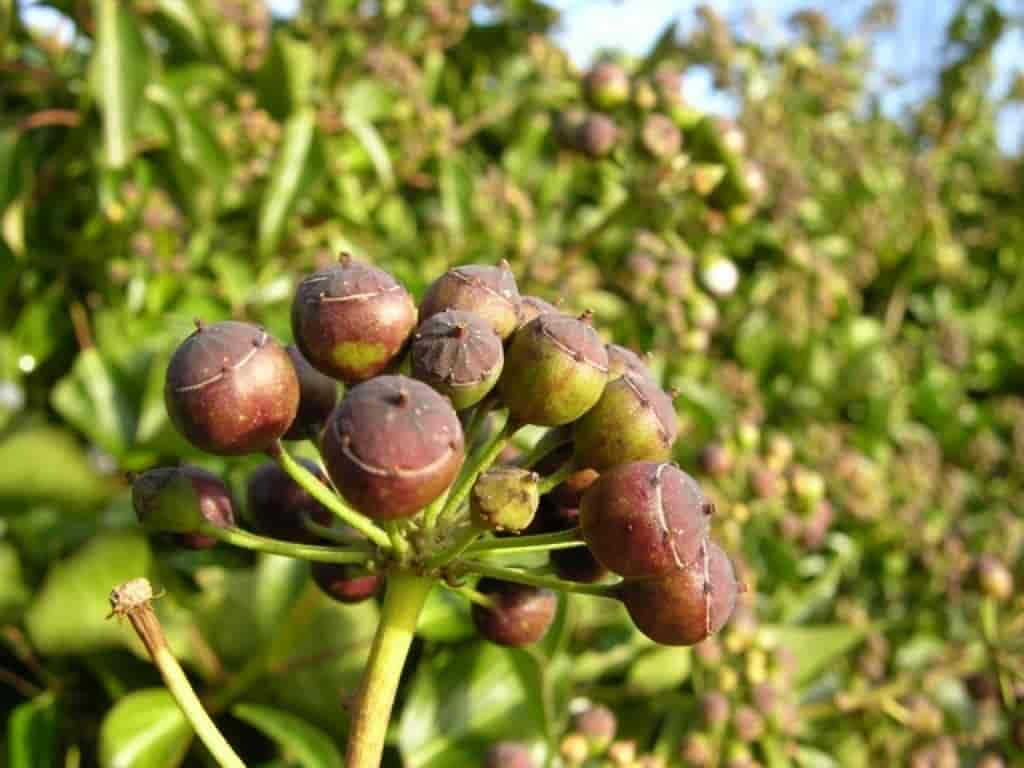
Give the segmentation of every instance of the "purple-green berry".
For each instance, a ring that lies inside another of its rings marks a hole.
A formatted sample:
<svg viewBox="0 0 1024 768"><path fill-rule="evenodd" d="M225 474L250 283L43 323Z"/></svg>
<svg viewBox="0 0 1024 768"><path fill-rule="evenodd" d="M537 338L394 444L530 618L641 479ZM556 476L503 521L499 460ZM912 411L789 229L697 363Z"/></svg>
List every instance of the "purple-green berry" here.
<svg viewBox="0 0 1024 768"><path fill-rule="evenodd" d="M462 410L478 403L493 389L501 373L504 360L502 340L485 320L472 312L457 310L448 310L427 318L414 334L410 352L412 377L425 382L450 399L455 410Z"/></svg>
<svg viewBox="0 0 1024 768"><path fill-rule="evenodd" d="M394 363L402 352L417 322L417 311L411 295L391 274L373 266L346 258L342 262L323 269L303 279L297 287L292 306L291 321L294 338L304 357L322 373L349 384L362 382L382 372Z"/></svg>
<svg viewBox="0 0 1024 768"><path fill-rule="evenodd" d="M512 419L518 423L546 426L557 426L573 422L589 410L599 400L607 382L608 358L604 345L590 324L588 315L581 319L559 314L546 314L539 316L515 333L506 354L506 363L498 388Z"/></svg>
<svg viewBox="0 0 1024 768"><path fill-rule="evenodd" d="M421 322L446 310L460 310L474 313L486 321L503 341L512 334L519 325L519 292L508 263L503 261L499 266L481 265L469 265L453 268L442 275L429 287L420 304Z"/></svg>
<svg viewBox="0 0 1024 768"><path fill-rule="evenodd" d="M583 467L590 467L600 472L617 465L633 461L662 461L671 457L672 447L678 433L678 422L671 397L649 379L627 372L607 385L597 403L579 419L575 427L574 438L576 465Z"/></svg>
<svg viewBox="0 0 1024 768"><path fill-rule="evenodd" d="M589 103L599 109L613 109L626 103L630 97L630 84L629 77L623 68L616 64L609 62L602 62L593 67L586 75L583 82L585 95Z"/></svg>
<svg viewBox="0 0 1024 768"><path fill-rule="evenodd" d="M150 470L136 477L132 485L132 502L140 523L151 530L180 535L179 542L188 548L203 549L214 546L217 540L198 531L205 522L221 528L233 527L235 521L233 500L229 490L220 478L198 467L184 465L177 467L163 467Z"/></svg>

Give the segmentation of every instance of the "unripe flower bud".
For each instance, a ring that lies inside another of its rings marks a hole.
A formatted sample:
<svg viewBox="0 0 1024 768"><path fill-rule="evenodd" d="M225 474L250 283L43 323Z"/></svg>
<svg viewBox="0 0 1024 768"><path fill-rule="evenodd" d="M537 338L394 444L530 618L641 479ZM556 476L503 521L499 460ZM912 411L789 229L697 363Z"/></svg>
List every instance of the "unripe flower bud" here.
<svg viewBox="0 0 1024 768"><path fill-rule="evenodd" d="M1013 576L1005 564L995 557L990 555L983 555L978 559L977 566L978 581L985 594L999 601L1008 601L1013 594Z"/></svg>

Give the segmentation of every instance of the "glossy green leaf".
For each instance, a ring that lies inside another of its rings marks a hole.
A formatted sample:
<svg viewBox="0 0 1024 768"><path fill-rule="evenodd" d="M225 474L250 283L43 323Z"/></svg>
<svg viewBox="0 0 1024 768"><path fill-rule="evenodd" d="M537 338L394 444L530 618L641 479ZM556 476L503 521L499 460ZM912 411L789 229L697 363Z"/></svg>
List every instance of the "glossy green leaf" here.
<svg viewBox="0 0 1024 768"><path fill-rule="evenodd" d="M60 717L60 702L53 693L47 692L30 701L20 705L10 714L7 724L7 768L56 768L59 764L58 757Z"/></svg>
<svg viewBox="0 0 1024 768"><path fill-rule="evenodd" d="M51 566L41 587L27 611L25 621L29 637L37 651L46 654L61 655L85 653L96 649L135 643L131 628L107 617L110 611L109 594L113 588L131 579L147 575L151 561L150 547L144 535L137 531L100 533L71 556Z"/></svg>
<svg viewBox="0 0 1024 768"><path fill-rule="evenodd" d="M261 254L268 255L275 251L283 235L287 218L314 175L314 164L316 119L313 110L306 109L295 114L285 124L281 143L261 205L259 225L259 249Z"/></svg>
<svg viewBox="0 0 1024 768"><path fill-rule="evenodd" d="M250 704L239 704L232 708L232 714L266 734L278 745L287 761L303 768L340 768L343 763L343 758L337 746L327 734L304 720L281 710Z"/></svg>
<svg viewBox="0 0 1024 768"><path fill-rule="evenodd" d="M656 646L638 657L629 669L626 684L629 691L640 697L655 696L677 688L689 677L692 665L690 649L685 647L668 647Z"/></svg>
<svg viewBox="0 0 1024 768"><path fill-rule="evenodd" d="M96 348L92 347L82 351L71 373L59 382L53 389L52 402L55 409L70 423L87 435L106 451L116 457L124 455L129 447L135 430L133 405L126 401L125 393L120 389L109 368Z"/></svg>
<svg viewBox="0 0 1024 768"><path fill-rule="evenodd" d="M94 80L95 96L103 117L105 160L111 167L120 168L127 164L134 151L135 128L142 104L143 93L148 76L148 60L144 41L131 6L118 0L96 0L95 6L97 35L94 52L95 72Z"/></svg>
<svg viewBox="0 0 1024 768"><path fill-rule="evenodd" d="M99 760L101 768L173 768L181 763L192 739L191 727L170 693L160 687L136 691L117 701L104 718L99 735Z"/></svg>

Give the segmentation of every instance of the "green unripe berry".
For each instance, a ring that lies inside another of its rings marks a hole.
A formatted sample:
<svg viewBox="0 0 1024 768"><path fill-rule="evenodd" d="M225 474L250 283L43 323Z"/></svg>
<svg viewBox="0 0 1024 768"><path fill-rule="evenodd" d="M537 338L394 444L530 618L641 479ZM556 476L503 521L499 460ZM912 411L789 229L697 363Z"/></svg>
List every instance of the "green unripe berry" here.
<svg viewBox="0 0 1024 768"><path fill-rule="evenodd" d="M528 527L534 519L539 503L539 474L519 467L499 466L491 469L481 475L472 489L470 503L473 518L478 524L494 530L519 532Z"/></svg>
<svg viewBox="0 0 1024 768"><path fill-rule="evenodd" d="M581 319L559 314L545 314L539 316L515 333L506 355L506 364L498 386L503 401L508 407L512 419L520 423L544 426L557 426L573 422L589 410L600 398L608 378L608 356L603 344L585 316Z"/></svg>
<svg viewBox="0 0 1024 768"><path fill-rule="evenodd" d="M585 76L583 85L586 98L593 106L599 109L612 109L626 103L630 97L630 84L628 74L619 66L610 62L604 62L597 65Z"/></svg>
<svg viewBox="0 0 1024 768"><path fill-rule="evenodd" d="M581 417L575 428L575 455L578 466L589 467L599 471L630 461L661 461L669 458L678 432L678 423L671 397L650 380L628 372L606 386L598 403Z"/></svg>

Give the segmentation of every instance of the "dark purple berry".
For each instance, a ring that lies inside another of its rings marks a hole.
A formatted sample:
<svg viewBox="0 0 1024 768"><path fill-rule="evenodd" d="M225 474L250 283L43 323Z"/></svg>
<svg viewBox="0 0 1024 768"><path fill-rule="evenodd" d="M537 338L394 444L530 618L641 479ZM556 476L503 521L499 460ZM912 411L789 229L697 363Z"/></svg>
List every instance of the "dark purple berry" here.
<svg viewBox="0 0 1024 768"><path fill-rule="evenodd" d="M479 265L468 265L454 268L443 274L429 287L420 304L421 321L447 310L462 310L476 314L489 324L501 339L505 339L515 331L519 324L519 294L514 277L506 261L497 266Z"/></svg>
<svg viewBox="0 0 1024 768"><path fill-rule="evenodd" d="M189 441L206 452L221 455L242 455L266 450L282 437L295 419L299 403L299 381L293 365L285 350L261 328L247 323L227 321L208 326L201 326L180 345L171 359L166 373L165 400L168 415L176 427Z"/></svg>
<svg viewBox="0 0 1024 768"><path fill-rule="evenodd" d="M439 496L454 480L464 457L464 438L458 417L448 400L424 383L404 376L381 376L358 385L349 391L333 415L324 433L322 449L329 475L348 502L361 512L376 520L391 520L414 514Z"/></svg>
<svg viewBox="0 0 1024 768"><path fill-rule="evenodd" d="M247 509L250 522L254 529L262 535L286 541L312 544L318 542L318 538L304 526L303 519L307 517L322 525L329 525L333 518L332 514L297 483L274 461L267 461L251 473L247 485ZM297 460L323 482L327 481L318 466L307 458Z"/></svg>
<svg viewBox="0 0 1024 768"><path fill-rule="evenodd" d="M598 335L589 322L589 316L579 319L560 314L545 314L539 316L515 333L506 355L506 364L498 386L504 403L508 406L512 420L522 423L546 426L556 426L575 421L598 401L607 381L607 353Z"/></svg>
<svg viewBox="0 0 1024 768"><path fill-rule="evenodd" d="M476 404L492 390L500 375L504 360L502 340L485 320L474 313L460 310L448 310L429 317L421 324L414 335L410 351L412 376L425 382L450 399L456 410L463 410Z"/></svg>
<svg viewBox="0 0 1024 768"><path fill-rule="evenodd" d="M229 490L222 480L212 473L194 466L184 465L178 467L166 467L150 470L136 477L132 486L132 502L140 523L152 530L177 534L176 539L181 545L191 549L206 549L216 545L217 539L197 532L203 521L222 528L234 527L234 503Z"/></svg>
<svg viewBox="0 0 1024 768"><path fill-rule="evenodd" d="M692 645L719 631L729 619L735 607L738 588L731 562L718 545L706 538L701 545L698 559L685 568L672 570L662 577L625 581L617 589L636 627L653 641L667 645Z"/></svg>
<svg viewBox="0 0 1024 768"><path fill-rule="evenodd" d="M283 437L287 440L315 439L338 402L338 386L336 381L318 371L305 359L297 347L288 344L285 349L295 368L299 383L300 393L298 411L294 421Z"/></svg>
<svg viewBox="0 0 1024 768"><path fill-rule="evenodd" d="M627 579L651 578L684 568L697 559L708 528L708 518L713 508L694 479L670 463L634 462L613 468L600 476L584 495L580 509L583 536L594 555L605 567Z"/></svg>
<svg viewBox="0 0 1024 768"><path fill-rule="evenodd" d="M377 594L385 582L381 574L370 574L354 572L351 566L320 562L314 562L311 566L311 575L318 587L329 597L337 601L349 604L361 602Z"/></svg>
<svg viewBox="0 0 1024 768"><path fill-rule="evenodd" d="M417 311L412 297L392 275L371 265L347 259L304 278L297 287L292 306L291 323L296 343L308 361L324 374L351 384L369 379L389 367L401 353L417 322Z"/></svg>
<svg viewBox="0 0 1024 768"><path fill-rule="evenodd" d="M513 647L520 647L534 643L542 638L554 619L557 608L557 597L553 591L484 577L477 585L478 591L493 601L493 606L474 604L472 610L473 621L479 633L486 639L496 644Z"/></svg>
<svg viewBox="0 0 1024 768"><path fill-rule="evenodd" d="M600 471L624 463L635 461L661 461L669 458L678 432L678 424L672 398L652 381L631 372L627 372L606 386L599 401L578 420L574 433L576 464Z"/></svg>

